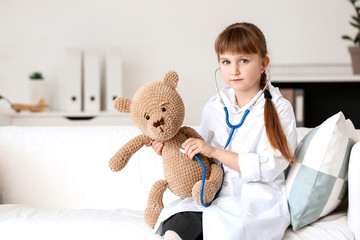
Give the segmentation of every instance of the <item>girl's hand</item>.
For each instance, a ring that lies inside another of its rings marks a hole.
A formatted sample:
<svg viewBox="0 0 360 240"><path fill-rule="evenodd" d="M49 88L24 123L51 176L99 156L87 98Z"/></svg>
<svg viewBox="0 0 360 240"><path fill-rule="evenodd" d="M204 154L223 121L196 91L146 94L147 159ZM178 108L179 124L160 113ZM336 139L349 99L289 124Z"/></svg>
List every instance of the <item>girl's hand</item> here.
<svg viewBox="0 0 360 240"><path fill-rule="evenodd" d="M185 154L191 159L193 159L196 154L201 154L209 158L214 158L231 168L232 168L237 171L240 172L240 168L238 162L238 153L233 152L214 147L208 144L204 141L200 139L192 138L188 138L182 145L182 146L185 150Z"/></svg>
<svg viewBox="0 0 360 240"><path fill-rule="evenodd" d="M162 156L162 150L164 143L160 141L156 140L152 140L150 141L145 145L148 147L150 147L151 146L156 153L161 156Z"/></svg>
<svg viewBox="0 0 360 240"><path fill-rule="evenodd" d="M182 145L182 146L185 150L185 154L191 159L193 159L195 155L200 153L201 154L209 158L213 158L213 154L216 149L216 148L208 144L204 141L200 139L192 138L188 138Z"/></svg>

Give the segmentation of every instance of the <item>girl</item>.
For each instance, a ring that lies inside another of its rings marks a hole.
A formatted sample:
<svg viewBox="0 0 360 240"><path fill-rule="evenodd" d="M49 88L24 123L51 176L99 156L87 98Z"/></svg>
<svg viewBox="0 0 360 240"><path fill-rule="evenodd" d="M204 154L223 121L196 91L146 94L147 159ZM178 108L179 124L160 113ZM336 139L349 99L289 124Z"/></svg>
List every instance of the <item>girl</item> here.
<svg viewBox="0 0 360 240"><path fill-rule="evenodd" d="M218 94L210 99L204 108L199 131L205 141L191 138L185 141L182 145L189 158L193 159L196 154L202 154L223 163L225 171L225 177L223 187L219 196L208 209L198 205L190 198L176 200L165 207L160 216L155 230L166 239L263 239L281 239L290 222L286 195L284 170L295 160L293 153L297 142L296 124L291 104L283 98L278 89L269 84L263 94L267 79L266 70L270 62L267 52L266 40L261 30L251 23L237 23L227 27L217 38L215 44L215 49L218 59L222 76L228 87L221 90L220 94L229 112L230 120L233 124L239 123L249 107L253 105L242 126L236 130L228 147L224 149L231 129L226 124L224 111ZM154 142L149 144L153 146L154 150L161 154L162 142Z"/></svg>

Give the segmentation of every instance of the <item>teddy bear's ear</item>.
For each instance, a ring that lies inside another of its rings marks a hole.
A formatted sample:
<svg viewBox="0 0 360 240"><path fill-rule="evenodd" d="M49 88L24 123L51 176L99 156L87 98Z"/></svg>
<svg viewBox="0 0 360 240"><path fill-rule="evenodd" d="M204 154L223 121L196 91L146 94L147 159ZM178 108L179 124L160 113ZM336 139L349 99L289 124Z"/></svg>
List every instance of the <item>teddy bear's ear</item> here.
<svg viewBox="0 0 360 240"><path fill-rule="evenodd" d="M164 82L163 80L164 84L165 84L169 86L174 89L176 88L179 78L177 73L175 71L169 70L171 71L168 71L164 77Z"/></svg>
<svg viewBox="0 0 360 240"><path fill-rule="evenodd" d="M130 99L123 97L117 97L113 102L114 107L117 111L125 113L130 113L131 99Z"/></svg>

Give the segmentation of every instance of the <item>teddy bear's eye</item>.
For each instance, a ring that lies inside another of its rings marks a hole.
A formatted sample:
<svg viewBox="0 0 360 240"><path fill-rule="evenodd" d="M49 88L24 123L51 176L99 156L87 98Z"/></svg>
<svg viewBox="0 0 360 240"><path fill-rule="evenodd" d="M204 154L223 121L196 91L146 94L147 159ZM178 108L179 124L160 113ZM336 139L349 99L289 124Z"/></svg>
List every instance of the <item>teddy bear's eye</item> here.
<svg viewBox="0 0 360 240"><path fill-rule="evenodd" d="M166 108L164 106L161 110L163 111L161 112L165 112L166 110Z"/></svg>
<svg viewBox="0 0 360 240"><path fill-rule="evenodd" d="M150 118L151 117L147 115L145 118L147 119L145 120L149 120Z"/></svg>

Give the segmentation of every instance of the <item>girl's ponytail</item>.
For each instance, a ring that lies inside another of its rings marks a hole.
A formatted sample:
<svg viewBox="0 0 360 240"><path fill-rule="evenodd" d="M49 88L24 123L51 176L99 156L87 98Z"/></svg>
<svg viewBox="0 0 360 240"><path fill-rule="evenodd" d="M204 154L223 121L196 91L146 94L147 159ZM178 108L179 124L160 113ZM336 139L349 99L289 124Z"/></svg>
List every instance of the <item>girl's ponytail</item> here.
<svg viewBox="0 0 360 240"><path fill-rule="evenodd" d="M277 111L275 106L271 99L272 98L270 94L265 91L265 95L264 118L266 132L269 142L273 149L276 149L281 152L282 156L288 161L289 161L290 165L297 161L292 152L290 148L286 137L283 131ZM264 72L261 77L261 84L265 87L266 76L266 72Z"/></svg>
<svg viewBox="0 0 360 240"><path fill-rule="evenodd" d="M273 148L279 150L285 159L288 160L291 165L295 162L297 161L292 152L290 148L286 137L282 129L278 115L275 107L270 97L267 97L265 102L264 113L264 118L266 133L270 143Z"/></svg>

